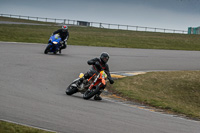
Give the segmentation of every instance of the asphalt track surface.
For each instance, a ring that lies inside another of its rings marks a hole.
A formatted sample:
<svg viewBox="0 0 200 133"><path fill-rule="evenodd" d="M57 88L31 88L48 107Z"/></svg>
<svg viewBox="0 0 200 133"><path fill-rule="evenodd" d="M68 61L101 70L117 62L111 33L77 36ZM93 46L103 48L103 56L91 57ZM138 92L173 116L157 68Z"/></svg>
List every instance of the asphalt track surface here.
<svg viewBox="0 0 200 133"><path fill-rule="evenodd" d="M110 54L110 59L108 63L110 67L111 72L124 71L140 71L163 70L199 70L200 66L200 52L198 51L155 50L137 49L115 48L76 46L70 46L59 55L46 55L42 53L47 45L41 44L11 43L7 42L0 42L0 119L7 120L36 127L42 128L59 132L74 133L199 133L200 129L200 122L157 112L152 112L148 110L141 109L110 100L105 98L101 101L87 100L83 100L81 94L76 94L72 96L66 96L65 91L66 87L76 78L80 72L86 72L89 68L86 61L94 57L98 57L103 50Z"/></svg>

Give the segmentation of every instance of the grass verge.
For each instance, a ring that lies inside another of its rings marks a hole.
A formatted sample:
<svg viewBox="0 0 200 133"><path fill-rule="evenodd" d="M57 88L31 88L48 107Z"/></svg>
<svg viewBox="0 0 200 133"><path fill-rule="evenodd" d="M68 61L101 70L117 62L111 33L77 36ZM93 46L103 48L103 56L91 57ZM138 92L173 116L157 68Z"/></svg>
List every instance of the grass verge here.
<svg viewBox="0 0 200 133"><path fill-rule="evenodd" d="M73 45L96 46L110 47L131 48L156 49L184 50L200 50L200 42L199 35L178 34L166 33L146 32L136 31L118 30L98 28L91 27L87 27L69 26L70 37L68 43L69 44ZM54 31L61 27L60 26L40 25L23 25L15 24L17 25L5 24L0 24L0 41L28 42L35 43L47 43L50 36ZM17 19L9 21L18 21L22 22L25 21L32 22L34 21ZM12 18L4 18L0 17L0 21L5 21Z"/></svg>
<svg viewBox="0 0 200 133"><path fill-rule="evenodd" d="M37 20L33 21L35 20L21 19L16 18L4 17L0 16L0 21L5 21L12 22L16 22L29 23L42 24L56 25L55 24L55 23L50 22L36 21Z"/></svg>
<svg viewBox="0 0 200 133"><path fill-rule="evenodd" d="M169 72L149 72L145 74L136 76L119 79L112 85L108 85L107 89L120 96L129 100L136 101L140 103L152 106L158 108L165 109L165 110L181 114L183 114L191 118L195 118L200 119L200 71L173 71Z"/></svg>
<svg viewBox="0 0 200 133"><path fill-rule="evenodd" d="M20 125L8 122L2 121L0 119L0 133L54 133L52 132L46 131L30 127Z"/></svg>

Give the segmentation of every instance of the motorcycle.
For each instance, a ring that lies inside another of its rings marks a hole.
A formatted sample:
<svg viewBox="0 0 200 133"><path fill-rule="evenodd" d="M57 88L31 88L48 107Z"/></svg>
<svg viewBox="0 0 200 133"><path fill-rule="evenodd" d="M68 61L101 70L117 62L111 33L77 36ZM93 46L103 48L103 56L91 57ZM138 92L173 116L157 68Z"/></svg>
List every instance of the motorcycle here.
<svg viewBox="0 0 200 133"><path fill-rule="evenodd" d="M80 73L79 78L76 79L67 87L66 92L67 95L71 95L75 93L79 92L83 94L83 98L87 100L88 99L92 98L94 96L100 91L102 90L102 87L106 85L107 74L102 70L103 71L99 71L101 72L97 74L96 73L88 79L84 79L82 83L77 87L77 82L80 81L78 80L84 76L84 74L82 73Z"/></svg>
<svg viewBox="0 0 200 133"><path fill-rule="evenodd" d="M53 35L52 35L49 40L49 42L44 52L44 54L46 54L50 52L55 53L53 54L58 54L56 53L60 50L61 44L61 39L59 35L57 34Z"/></svg>

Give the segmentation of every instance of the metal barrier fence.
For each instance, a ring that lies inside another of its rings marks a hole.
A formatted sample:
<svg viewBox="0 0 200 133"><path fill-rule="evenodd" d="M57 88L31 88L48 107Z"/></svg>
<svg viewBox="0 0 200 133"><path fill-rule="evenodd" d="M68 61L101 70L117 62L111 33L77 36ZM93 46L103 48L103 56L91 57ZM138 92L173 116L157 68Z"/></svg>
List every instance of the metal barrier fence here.
<svg viewBox="0 0 200 133"><path fill-rule="evenodd" d="M188 31L180 30L171 29L157 28L150 27L134 26L128 25L112 24L107 23L93 22L88 22L90 27L94 27L103 28L111 29L126 30L138 31L153 32L169 33L173 33L186 34L188 33ZM6 14L0 14L0 16L5 17L16 18L20 19L24 19L38 21L46 22L50 22L58 24L62 24L75 25L80 25L79 20L62 19L50 18L37 17L27 16L18 15Z"/></svg>

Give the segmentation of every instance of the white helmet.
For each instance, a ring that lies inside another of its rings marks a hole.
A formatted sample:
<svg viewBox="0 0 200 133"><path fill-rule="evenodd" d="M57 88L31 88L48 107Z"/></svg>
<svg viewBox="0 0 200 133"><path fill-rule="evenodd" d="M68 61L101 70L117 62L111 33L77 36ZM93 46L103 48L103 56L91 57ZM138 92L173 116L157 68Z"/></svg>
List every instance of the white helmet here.
<svg viewBox="0 0 200 133"><path fill-rule="evenodd" d="M67 25L63 25L62 28L62 29L67 30L68 28L68 26Z"/></svg>

